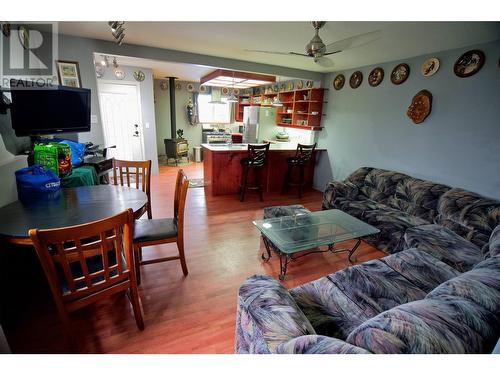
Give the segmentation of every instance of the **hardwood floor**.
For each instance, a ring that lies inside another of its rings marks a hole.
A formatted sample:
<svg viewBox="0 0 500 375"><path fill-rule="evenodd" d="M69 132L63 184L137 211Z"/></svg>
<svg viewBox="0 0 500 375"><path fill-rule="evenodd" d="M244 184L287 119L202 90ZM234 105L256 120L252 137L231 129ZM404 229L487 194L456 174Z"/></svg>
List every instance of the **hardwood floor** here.
<svg viewBox="0 0 500 375"><path fill-rule="evenodd" d="M258 231L252 224L252 220L261 218L265 206L299 203L314 211L321 209L322 192L308 190L300 201L293 190L287 195L264 195L264 202L259 202L257 194L249 193L245 202L239 202L237 196L206 197L203 188L192 188L188 190L185 240L186 256L189 274L184 278L179 262L160 263L144 266L142 270L142 283L139 289L144 311L145 330L141 332L137 329L127 297L120 295L72 314L72 319L82 353L233 353L237 294L240 284L249 276L255 274L268 274L276 278L279 271L279 259L274 255L269 263L262 262L260 257L264 249ZM15 321L10 321L4 327L13 352L24 353L49 353L66 351L59 321L48 290L41 286L40 296L18 308ZM346 253L338 254L324 253L302 258L289 265L287 277L283 284L288 288L307 282L349 266ZM154 218L167 217L173 214L173 199L176 167L160 167L160 175L152 178L152 209ZM381 252L363 242L356 254L359 262L384 256ZM144 258L176 253L175 244L144 248ZM203 173L202 164L192 164L184 169L189 178L201 178Z"/></svg>

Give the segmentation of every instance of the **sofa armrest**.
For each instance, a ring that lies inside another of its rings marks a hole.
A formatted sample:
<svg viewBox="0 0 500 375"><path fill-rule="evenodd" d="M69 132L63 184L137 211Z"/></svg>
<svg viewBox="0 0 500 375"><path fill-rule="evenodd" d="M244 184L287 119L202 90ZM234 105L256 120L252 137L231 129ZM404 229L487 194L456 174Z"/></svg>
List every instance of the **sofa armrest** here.
<svg viewBox="0 0 500 375"><path fill-rule="evenodd" d="M371 354L367 350L350 344L342 340L331 337L319 335L305 335L293 339L283 343L278 346L277 351L278 354Z"/></svg>
<svg viewBox="0 0 500 375"><path fill-rule="evenodd" d="M338 200L343 199L354 200L359 193L357 186L350 182L346 182L332 181L327 184L323 197L322 208L327 209L339 208L338 205Z"/></svg>
<svg viewBox="0 0 500 375"><path fill-rule="evenodd" d="M500 254L500 224L495 227L490 236L489 242L488 244L489 256L493 257Z"/></svg>
<svg viewBox="0 0 500 375"><path fill-rule="evenodd" d="M236 326L235 353L275 353L278 345L291 339L301 336L315 333L313 328L288 291L276 280L268 276L254 275L246 280L242 285L239 290Z"/></svg>

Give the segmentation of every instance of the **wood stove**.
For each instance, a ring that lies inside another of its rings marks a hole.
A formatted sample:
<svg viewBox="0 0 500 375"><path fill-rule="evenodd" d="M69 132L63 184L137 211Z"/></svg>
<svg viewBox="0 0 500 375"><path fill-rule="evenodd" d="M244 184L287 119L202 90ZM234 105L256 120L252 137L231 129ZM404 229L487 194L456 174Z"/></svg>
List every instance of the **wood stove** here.
<svg viewBox="0 0 500 375"><path fill-rule="evenodd" d="M179 161L183 157L189 158L188 157L189 146L187 140L180 138L175 139L164 139L165 148L167 159L174 159L177 166Z"/></svg>

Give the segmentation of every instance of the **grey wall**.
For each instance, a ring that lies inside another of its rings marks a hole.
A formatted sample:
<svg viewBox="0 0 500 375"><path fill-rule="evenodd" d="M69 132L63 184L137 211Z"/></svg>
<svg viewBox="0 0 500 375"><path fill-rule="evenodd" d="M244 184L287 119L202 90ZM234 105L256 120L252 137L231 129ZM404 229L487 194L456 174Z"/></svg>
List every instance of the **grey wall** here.
<svg viewBox="0 0 500 375"><path fill-rule="evenodd" d="M97 79L98 83L100 81L108 83L127 84L127 83L138 84L139 88L141 103L142 130L144 151L144 159L148 160L152 160L152 174L158 174L158 159L156 149L156 133L155 116L153 84L153 73L151 69L126 66L120 66L119 68L124 71L126 77L122 80L116 79L113 68L111 67L105 70L103 77ZM139 83L133 78L133 72L139 69L145 74L145 80Z"/></svg>
<svg viewBox="0 0 500 375"><path fill-rule="evenodd" d="M328 102L325 108L324 128L319 137L320 145L328 148L328 157L321 158L316 175L315 186L322 189L331 177L341 180L360 166L371 166L400 171L413 176L467 189L488 196L500 199L500 73L499 65L500 40L492 43L436 53L378 65L385 70L385 78L378 87L370 87L366 78L375 65L342 72L347 81L343 89L337 91L333 89L332 82L337 73L327 75L323 85L329 89ZM460 54L472 48L482 49L486 56L486 61L481 71L469 78L459 78L453 74L453 65ZM422 89L428 89L433 95L432 113L421 125L415 125L406 117L406 111L414 95ZM410 65L411 72L407 81L398 86L390 83L390 74L394 66L402 61ZM441 64L439 71L432 77L423 77L420 71L421 64L429 57L439 57ZM364 76L361 86L355 90L349 87L348 80L353 70L361 70Z"/></svg>

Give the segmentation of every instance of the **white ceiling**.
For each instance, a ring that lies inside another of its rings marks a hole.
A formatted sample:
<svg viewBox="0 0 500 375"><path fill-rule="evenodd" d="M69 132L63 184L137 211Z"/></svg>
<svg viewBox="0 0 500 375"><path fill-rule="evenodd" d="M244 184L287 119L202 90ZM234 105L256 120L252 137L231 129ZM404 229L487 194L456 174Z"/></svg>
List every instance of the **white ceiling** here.
<svg viewBox="0 0 500 375"><path fill-rule="evenodd" d="M102 61L104 55L108 56L110 63L113 57L117 57L117 63L120 65L152 69L154 78L161 79L172 76L181 81L196 82L200 82L200 78L213 71L217 68L200 65L181 63L177 63L147 59L118 55L107 54L97 52L99 53L94 53L94 61L98 62ZM295 77L276 76L278 81L286 81L294 78Z"/></svg>
<svg viewBox="0 0 500 375"><path fill-rule="evenodd" d="M177 78L182 81L199 82L201 77L215 70L213 67L208 67L199 65L176 63L146 59L124 56L117 56L117 61L119 65L131 66L145 68L149 68L153 70L154 78L163 78L172 76ZM95 61L102 61L101 53L95 53ZM109 54L106 56L114 56Z"/></svg>
<svg viewBox="0 0 500 375"><path fill-rule="evenodd" d="M303 52L306 44L313 35L313 29L309 22L125 22L126 34L125 43L143 45L268 64L319 72L336 71L401 59L500 39L500 23L496 22L328 22L319 34L326 44L359 34L381 29L382 35L380 39L370 44L349 50L332 56L335 65L330 68L321 67L307 57L263 54L245 51L245 49L253 49ZM59 33L113 41L107 22L60 22Z"/></svg>

